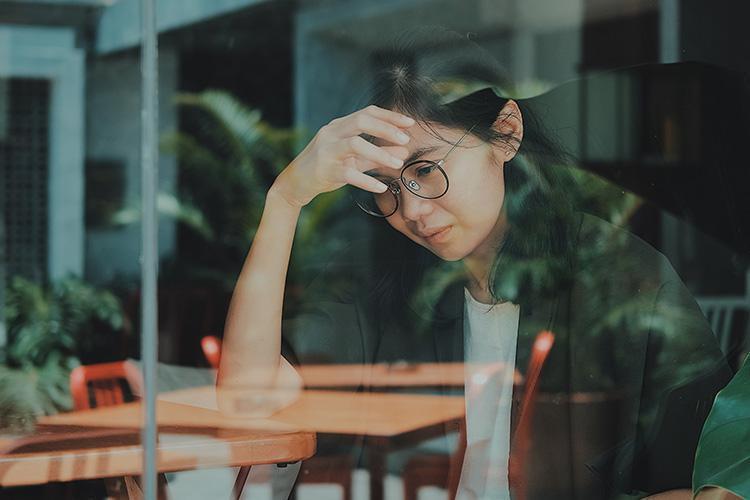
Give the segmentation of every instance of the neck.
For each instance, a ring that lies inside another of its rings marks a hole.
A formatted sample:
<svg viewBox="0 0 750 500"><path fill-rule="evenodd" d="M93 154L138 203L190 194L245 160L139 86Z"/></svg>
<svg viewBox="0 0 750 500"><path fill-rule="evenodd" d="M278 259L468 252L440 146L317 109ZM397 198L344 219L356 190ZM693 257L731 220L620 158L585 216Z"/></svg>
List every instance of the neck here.
<svg viewBox="0 0 750 500"><path fill-rule="evenodd" d="M503 210L499 216L495 226L486 240L481 244L468 256L463 259L463 263L468 277L468 289L477 300L482 300L486 301L492 298L489 284L490 274L498 252L503 242L507 229L507 219Z"/></svg>

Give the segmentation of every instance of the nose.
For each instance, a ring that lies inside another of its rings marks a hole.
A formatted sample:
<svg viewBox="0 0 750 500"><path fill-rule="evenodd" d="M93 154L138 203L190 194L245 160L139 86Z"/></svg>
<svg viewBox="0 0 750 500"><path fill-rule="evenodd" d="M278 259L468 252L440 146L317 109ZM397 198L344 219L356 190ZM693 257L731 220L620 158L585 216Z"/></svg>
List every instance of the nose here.
<svg viewBox="0 0 750 500"><path fill-rule="evenodd" d="M408 190L401 188L399 196L399 209L403 218L406 220L416 221L432 212L433 208L433 200L429 199L425 199L415 195Z"/></svg>

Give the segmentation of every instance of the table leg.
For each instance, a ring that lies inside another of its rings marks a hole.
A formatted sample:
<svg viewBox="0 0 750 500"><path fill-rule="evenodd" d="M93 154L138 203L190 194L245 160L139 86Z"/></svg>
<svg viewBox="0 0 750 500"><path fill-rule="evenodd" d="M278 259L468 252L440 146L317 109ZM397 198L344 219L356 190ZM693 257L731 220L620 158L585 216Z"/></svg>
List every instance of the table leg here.
<svg viewBox="0 0 750 500"><path fill-rule="evenodd" d="M379 446L369 446L368 458L370 479L370 500L383 500L384 496L384 481L386 470L386 464L387 448Z"/></svg>
<svg viewBox="0 0 750 500"><path fill-rule="evenodd" d="M233 487L232 494L232 500L238 500L240 499L251 468L251 466L242 466L239 470L236 480Z"/></svg>

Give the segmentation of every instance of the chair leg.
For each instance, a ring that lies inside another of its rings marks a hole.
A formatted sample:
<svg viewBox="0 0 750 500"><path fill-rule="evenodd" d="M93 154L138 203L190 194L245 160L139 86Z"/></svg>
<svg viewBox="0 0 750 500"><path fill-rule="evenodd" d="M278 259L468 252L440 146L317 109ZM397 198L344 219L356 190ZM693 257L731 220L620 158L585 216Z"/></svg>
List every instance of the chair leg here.
<svg viewBox="0 0 750 500"><path fill-rule="evenodd" d="M117 499L127 499L128 495L127 486L130 479L126 477L120 477L118 478L109 478L104 480L105 489L108 498Z"/></svg>
<svg viewBox="0 0 750 500"><path fill-rule="evenodd" d="M143 500L144 494L140 478L132 476L127 476L123 478L124 482L124 488L120 489L119 496L113 497L118 499L139 500ZM157 500L168 500L168 496L167 483L165 474L160 473L157 477Z"/></svg>
<svg viewBox="0 0 750 500"><path fill-rule="evenodd" d="M240 499L251 468L251 466L242 466L239 471L235 482L233 487L232 494L232 500L238 500Z"/></svg>
<svg viewBox="0 0 750 500"><path fill-rule="evenodd" d="M342 484L343 494L343 500L351 500L351 481L347 483Z"/></svg>

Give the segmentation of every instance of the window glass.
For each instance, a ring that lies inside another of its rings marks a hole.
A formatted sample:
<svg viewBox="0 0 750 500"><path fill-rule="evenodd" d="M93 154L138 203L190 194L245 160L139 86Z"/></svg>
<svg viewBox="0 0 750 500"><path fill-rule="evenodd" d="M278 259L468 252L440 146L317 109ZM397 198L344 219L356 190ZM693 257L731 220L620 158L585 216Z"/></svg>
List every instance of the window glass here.
<svg viewBox="0 0 750 500"><path fill-rule="evenodd" d="M141 310L156 309L158 428L157 490L176 498L386 498L634 498L674 490L685 496L709 483L741 495L743 472L728 467L750 453L728 444L748 428L715 432L723 421L746 422L750 407L739 399L750 379L741 369L750 348L750 278L746 141L750 127L745 4L737 0L720 8L692 0L639 1L361 0L156 2L157 59L142 60L140 2L0 2L0 166L2 170L0 374L1 460L13 465L0 486L17 495L103 497L117 488L139 494L142 449L138 443L142 415ZM158 143L156 200L158 280L157 296L147 299L142 280L142 148L144 140ZM157 63L158 128L152 135L142 135L142 65ZM36 469L35 476L20 465L24 453L68 452L81 444L90 452L107 448L106 459L78 456ZM107 373L99 386L77 380ZM107 412L81 413L81 408L107 405Z"/></svg>
<svg viewBox="0 0 750 500"><path fill-rule="evenodd" d="M0 312L0 449L3 471L0 487L2 498L103 498L123 494L128 486L140 487L140 414L119 423L107 411L133 407L140 394L140 264L140 54L135 42L107 48L98 42L99 24L109 17L98 2L2 2L0 9L0 193ZM137 29L139 19L125 16L120 21Z"/></svg>

